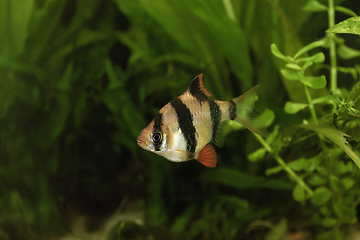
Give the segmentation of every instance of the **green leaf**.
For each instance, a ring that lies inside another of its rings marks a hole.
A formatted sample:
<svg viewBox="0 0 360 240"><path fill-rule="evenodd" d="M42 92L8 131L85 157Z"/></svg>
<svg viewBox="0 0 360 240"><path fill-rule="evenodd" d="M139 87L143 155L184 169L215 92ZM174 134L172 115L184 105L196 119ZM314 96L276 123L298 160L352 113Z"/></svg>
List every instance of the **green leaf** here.
<svg viewBox="0 0 360 240"><path fill-rule="evenodd" d="M326 183L327 179L324 178L319 175L320 174L314 173L309 176L308 183L313 186L318 186L323 184Z"/></svg>
<svg viewBox="0 0 360 240"><path fill-rule="evenodd" d="M252 153L248 155L248 159L253 162L256 162L263 159L266 153L266 149L265 148L261 148L259 149L258 149Z"/></svg>
<svg viewBox="0 0 360 240"><path fill-rule="evenodd" d="M121 85L119 79L118 79L113 66L110 60L109 59L105 59L107 60L104 60L104 64L106 72L107 75L110 83L109 84L108 89L111 90L112 90L120 86Z"/></svg>
<svg viewBox="0 0 360 240"><path fill-rule="evenodd" d="M354 172L356 168L353 162L348 162L346 165L348 173L349 172ZM356 151L357 154L360 152Z"/></svg>
<svg viewBox="0 0 360 240"><path fill-rule="evenodd" d="M300 125L300 127L306 128L319 133L323 134L335 143L347 153L349 157L353 160L356 165L360 168L360 158L356 153L352 151L351 147L348 145L346 139L343 137L348 137L350 136L344 133L339 130L329 127L314 125L306 124L308 125Z"/></svg>
<svg viewBox="0 0 360 240"><path fill-rule="evenodd" d="M354 180L351 178L344 178L343 180L342 178L343 184L344 182L345 187L347 190L353 187L354 183Z"/></svg>
<svg viewBox="0 0 360 240"><path fill-rule="evenodd" d="M331 167L332 171L332 173L336 175L340 175L346 173L348 169L347 168L347 167L343 161L332 161Z"/></svg>
<svg viewBox="0 0 360 240"><path fill-rule="evenodd" d="M311 202L316 206L320 206L326 204L330 199L332 195L331 191L325 187L319 187L315 189L314 194L311 199Z"/></svg>
<svg viewBox="0 0 360 240"><path fill-rule="evenodd" d="M300 158L300 159L290 162L288 165L291 169L295 171L299 171L303 170L304 165L305 161L305 159L304 158Z"/></svg>
<svg viewBox="0 0 360 240"><path fill-rule="evenodd" d="M68 63L66 67L62 77L61 78L58 82L57 87L60 90L66 91L70 90L71 86L71 82L73 74L73 68L74 64L72 60L71 62Z"/></svg>
<svg viewBox="0 0 360 240"><path fill-rule="evenodd" d="M246 88L250 88L250 82L245 79L251 78L253 73L246 36L242 29L237 23L228 18L225 11L217 11L224 5L219 1L214 1L208 4L203 1L178 1L158 0L154 2L146 0L140 0L135 2L149 14L150 18L154 19L158 25L154 25L152 28L156 29L156 33L160 31L156 28L160 28L166 32L166 37L170 37L181 49L189 54L196 56L198 60L205 63L207 71L213 79L224 79L221 81L215 81L209 82L210 86L213 85L213 89L219 94L224 96L226 83L230 80L226 78L228 67L225 62L226 60L234 73ZM121 8L123 1L117 0L118 6ZM237 57L240 51L245 55L241 58ZM174 47L176 45L170 44Z"/></svg>
<svg viewBox="0 0 360 240"><path fill-rule="evenodd" d="M341 192L340 193L345 191L346 189L345 184L335 176L331 176L330 181L330 185L333 190L337 192Z"/></svg>
<svg viewBox="0 0 360 240"><path fill-rule="evenodd" d="M327 11L328 9L328 7L322 4L317 1L313 0L308 1L307 3L303 8L303 10L313 12Z"/></svg>
<svg viewBox="0 0 360 240"><path fill-rule="evenodd" d="M354 223L357 221L356 214L356 208L355 208L341 202L339 203L334 204L334 211L339 219L345 223Z"/></svg>
<svg viewBox="0 0 360 240"><path fill-rule="evenodd" d="M323 46L325 42L324 40L318 40L320 41L316 41L311 43L307 45L302 48L295 54L294 59L296 59L303 54L315 48Z"/></svg>
<svg viewBox="0 0 360 240"><path fill-rule="evenodd" d="M327 83L326 79L324 75L317 77L308 77L301 79L301 82L310 87L314 89L320 89L325 87Z"/></svg>
<svg viewBox="0 0 360 240"><path fill-rule="evenodd" d="M328 171L325 167L319 165L316 169L318 173L319 173L324 176L327 176L329 172Z"/></svg>
<svg viewBox="0 0 360 240"><path fill-rule="evenodd" d="M2 39L2 43L0 45L0 55L10 56L14 56L22 52L24 48L26 41L28 37L28 29L32 14L33 14L34 0L26 0L28 1L20 0L7 0L3 1L0 1L0 39Z"/></svg>
<svg viewBox="0 0 360 240"><path fill-rule="evenodd" d="M341 12L345 14L349 15L353 17L356 17L357 15L355 12L347 8L340 6L336 6L334 7L336 11Z"/></svg>
<svg viewBox="0 0 360 240"><path fill-rule="evenodd" d="M349 102L353 102L355 104L358 100L359 98L360 100L360 82L357 82L353 87L348 97L347 101Z"/></svg>
<svg viewBox="0 0 360 240"><path fill-rule="evenodd" d="M337 49L338 54L339 56L340 57L347 60L348 59L357 58L355 57L360 57L360 51L358 50L353 49L343 44L341 44Z"/></svg>
<svg viewBox="0 0 360 240"><path fill-rule="evenodd" d="M287 62L291 62L291 58L287 56L283 55L277 47L275 43L274 43L272 44L271 45L271 51L273 54L274 55L279 58Z"/></svg>
<svg viewBox="0 0 360 240"><path fill-rule="evenodd" d="M292 63L288 63L287 62L286 67L294 70L301 70L301 68L298 64Z"/></svg>
<svg viewBox="0 0 360 240"><path fill-rule="evenodd" d="M268 144L272 144L275 141L279 131L280 126L278 125L276 125L271 133L267 136L266 141Z"/></svg>
<svg viewBox="0 0 360 240"><path fill-rule="evenodd" d="M311 172L315 170L322 160L322 156L321 155L323 154L319 154L311 158L306 160L304 164L304 170L308 172Z"/></svg>
<svg viewBox="0 0 360 240"><path fill-rule="evenodd" d="M302 62L306 62L311 61L309 62L321 63L325 61L325 56L322 52L318 52L320 53L317 53L309 57L299 58L295 61L298 63Z"/></svg>
<svg viewBox="0 0 360 240"><path fill-rule="evenodd" d="M297 202L302 202L305 198L305 191L303 187L299 184L297 184L294 189L293 192L293 196L294 200L299 201Z"/></svg>
<svg viewBox="0 0 360 240"><path fill-rule="evenodd" d="M265 176L269 176L277 173L283 170L283 167L281 166L277 166L266 170L265 174L267 175Z"/></svg>
<svg viewBox="0 0 360 240"><path fill-rule="evenodd" d="M335 33L346 33L360 35L360 18L358 15L357 17L353 17L339 23L332 27L327 30L326 31L326 32Z"/></svg>
<svg viewBox="0 0 360 240"><path fill-rule="evenodd" d="M282 68L280 71L283 76L289 80L300 80L301 78L298 71L292 69Z"/></svg>
<svg viewBox="0 0 360 240"><path fill-rule="evenodd" d="M294 114L307 107L308 105L309 104L300 103L286 102L284 109L286 113L293 114Z"/></svg>
<svg viewBox="0 0 360 240"><path fill-rule="evenodd" d="M35 46L31 49L28 49L30 57L32 62L38 61L44 53L44 49L48 49L51 45L54 48L56 48L53 42L57 38L59 38L59 36L55 34L61 24L61 19L63 15L63 11L67 2L65 1L44 1L40 9L37 10L33 15L29 24L29 31L33 35L41 35L42 37L37 39L37 41L31 46ZM51 56L51 58L56 58L56 62L55 64L59 62L59 57L55 56ZM74 51L74 46L72 43L70 52ZM74 32L69 34L75 34Z"/></svg>
<svg viewBox="0 0 360 240"><path fill-rule="evenodd" d="M255 120L262 126L269 127L273 122L275 118L275 115L273 111L269 109L267 109Z"/></svg>
<svg viewBox="0 0 360 240"><path fill-rule="evenodd" d="M313 65L313 62L309 61L307 63L306 61L302 67L303 72L304 71L309 67Z"/></svg>
<svg viewBox="0 0 360 240"><path fill-rule="evenodd" d="M325 96L320 98L313 99L313 104L326 103L328 103L330 99L332 98L328 95ZM326 118L325 115L324 118Z"/></svg>

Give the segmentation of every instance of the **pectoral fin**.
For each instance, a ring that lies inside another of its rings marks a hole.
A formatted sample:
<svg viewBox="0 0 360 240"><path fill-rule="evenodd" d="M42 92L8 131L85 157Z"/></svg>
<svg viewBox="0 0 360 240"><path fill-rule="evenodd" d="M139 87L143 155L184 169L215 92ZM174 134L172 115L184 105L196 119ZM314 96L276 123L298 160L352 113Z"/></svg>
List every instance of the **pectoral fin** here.
<svg viewBox="0 0 360 240"><path fill-rule="evenodd" d="M217 161L217 156L214 148L209 144L208 144L201 150L196 160L205 166L213 168L216 167Z"/></svg>

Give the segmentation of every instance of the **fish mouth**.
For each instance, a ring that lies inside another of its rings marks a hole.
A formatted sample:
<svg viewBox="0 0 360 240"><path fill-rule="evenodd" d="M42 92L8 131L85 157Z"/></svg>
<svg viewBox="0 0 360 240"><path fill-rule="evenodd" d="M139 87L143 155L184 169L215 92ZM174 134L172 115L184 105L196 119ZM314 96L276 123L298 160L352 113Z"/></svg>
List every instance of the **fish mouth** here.
<svg viewBox="0 0 360 240"><path fill-rule="evenodd" d="M141 137L140 135L137 139L137 142L138 146L142 147L141 148L145 149L146 145L145 141L141 138Z"/></svg>

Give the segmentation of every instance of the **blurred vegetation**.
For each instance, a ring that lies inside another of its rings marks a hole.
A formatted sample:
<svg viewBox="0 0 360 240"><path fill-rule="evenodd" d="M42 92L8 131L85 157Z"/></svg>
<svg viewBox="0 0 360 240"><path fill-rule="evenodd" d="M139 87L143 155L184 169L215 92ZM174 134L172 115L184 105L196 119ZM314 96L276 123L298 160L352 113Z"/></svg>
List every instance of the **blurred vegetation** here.
<svg viewBox="0 0 360 240"><path fill-rule="evenodd" d="M2 0L0 7L0 239L59 239L69 233L82 239L75 221L80 216L86 216L85 232L98 232L105 220L115 212L113 230L102 239L295 239L295 235L304 239L345 239L358 219L359 192L360 86L358 76L360 71L359 18L360 7L353 0L254 0L250 1L212 0L136 0ZM205 85L216 99L229 100L260 83L256 108L271 133L265 140L233 122L223 148L217 148L219 165L216 169L207 169L194 160L177 165L136 146L136 137L162 106L185 91L190 81L201 71L204 75ZM120 220L126 205L133 202L139 203L138 211L144 211L144 226Z"/></svg>

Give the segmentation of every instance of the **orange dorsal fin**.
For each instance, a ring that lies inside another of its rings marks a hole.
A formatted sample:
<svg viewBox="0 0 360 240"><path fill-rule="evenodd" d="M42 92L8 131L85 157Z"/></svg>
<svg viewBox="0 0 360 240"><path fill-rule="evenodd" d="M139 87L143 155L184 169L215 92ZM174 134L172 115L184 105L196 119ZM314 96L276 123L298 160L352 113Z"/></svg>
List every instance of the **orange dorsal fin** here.
<svg viewBox="0 0 360 240"><path fill-rule="evenodd" d="M214 148L209 144L208 144L201 150L196 160L198 161L205 166L213 168L216 167L217 161L217 156Z"/></svg>
<svg viewBox="0 0 360 240"><path fill-rule="evenodd" d="M201 101L211 97L211 95L208 90L204 87L202 79L203 74L201 73L193 79L189 86L187 91L191 93L194 96L198 98L200 98Z"/></svg>

